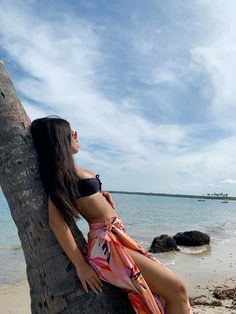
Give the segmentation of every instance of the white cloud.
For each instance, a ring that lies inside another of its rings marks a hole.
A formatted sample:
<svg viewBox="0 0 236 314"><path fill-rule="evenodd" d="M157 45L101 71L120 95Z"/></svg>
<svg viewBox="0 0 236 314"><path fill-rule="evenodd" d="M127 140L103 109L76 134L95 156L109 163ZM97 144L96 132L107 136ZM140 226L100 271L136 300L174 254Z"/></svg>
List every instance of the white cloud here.
<svg viewBox="0 0 236 314"><path fill-rule="evenodd" d="M216 123L235 129L236 107L235 101L236 97L235 81L236 61L235 55L236 53L236 34L234 30L236 29L236 2L230 0L226 2L224 1L218 1L198 0L205 12L205 30L207 35L203 43L199 45L197 45L191 50L193 63L196 63L198 68L200 68L209 75L209 79L212 84L213 92L211 103L211 114Z"/></svg>
<svg viewBox="0 0 236 314"><path fill-rule="evenodd" d="M32 105L30 102L26 101L25 100L23 106L25 110L27 115L31 118L31 121L39 117L41 117L46 116L50 114L48 110L44 110L44 109L39 107L39 106ZM53 114L52 112L51 114Z"/></svg>
<svg viewBox="0 0 236 314"><path fill-rule="evenodd" d="M221 182L224 183L236 184L236 180L234 179L226 179Z"/></svg>
<svg viewBox="0 0 236 314"><path fill-rule="evenodd" d="M25 76L18 76L14 81L17 91L23 95L23 103L28 114L31 119L50 114L56 114L69 120L73 128L78 130L81 153L75 157L77 161L104 175L106 183L105 187L109 189L190 193L211 192L208 188L220 189L212 192L224 192L234 193L230 179L236 177L235 163L236 159L235 139L234 135L222 140L212 141L206 147L206 139L199 140L194 136L201 130L212 129L205 124L194 125L187 122L183 124L178 123L160 122L146 118L135 105L144 106L135 95L124 97L122 101L116 102L99 89L100 79L99 75L106 66L106 57L101 49L102 40L97 33L92 21L86 20L79 17L62 14L59 21L40 20L29 5L18 6L3 2L0 14L0 33L1 43L6 52L25 72ZM159 42L152 42L152 36L161 35L161 30L155 29L146 42L137 34L136 39L140 38L141 45L136 41L144 62L137 70L141 78L144 73L149 73L142 81L151 84L170 83L184 88L185 81L178 82L187 73L191 74L191 65L198 70L206 72L214 85L214 95L211 105L211 115L220 121L221 117L226 123L236 112L231 102L235 92L231 83L235 63L231 60L231 69L227 58L235 49L229 50L229 43L233 38L231 32L220 54L218 45L223 44L223 39L218 43L212 33L207 43L192 45L192 58L184 69L182 62L166 60L162 67L157 66L156 59L152 60ZM177 113L180 105L173 100L174 109ZM167 102L163 111L171 110ZM217 28L216 35L220 33Z"/></svg>
<svg viewBox="0 0 236 314"><path fill-rule="evenodd" d="M74 20L64 20L59 24L44 22L43 27L37 18L30 16L30 12L8 7L8 10L2 10L1 16L2 20L1 27L5 34L3 38L3 45L12 58L29 73L30 77L21 78L16 84L19 91L29 99L46 104L52 109L56 109L62 114L66 114L71 118L73 123L78 118L80 128L95 139L109 140L113 138L115 143L125 150L137 153L141 152L143 147L139 140L146 141L158 140L168 143L177 144L183 138L185 130L181 130L181 126L171 125L159 126L129 112L119 110L119 105L105 99L96 88L95 63L99 63L100 54L99 49L99 41L92 29L91 25L82 22L78 19ZM9 16L14 16L15 27L8 29ZM70 31L76 29L79 35Z"/></svg>

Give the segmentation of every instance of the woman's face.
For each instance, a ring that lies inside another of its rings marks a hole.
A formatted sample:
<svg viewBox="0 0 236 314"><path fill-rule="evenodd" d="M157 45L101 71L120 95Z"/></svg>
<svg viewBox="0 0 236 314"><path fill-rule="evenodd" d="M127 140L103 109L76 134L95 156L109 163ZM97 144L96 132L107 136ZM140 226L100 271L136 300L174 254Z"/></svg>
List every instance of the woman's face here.
<svg viewBox="0 0 236 314"><path fill-rule="evenodd" d="M77 132L75 131L71 131L71 146L72 154L76 154L79 150L79 148L77 136Z"/></svg>

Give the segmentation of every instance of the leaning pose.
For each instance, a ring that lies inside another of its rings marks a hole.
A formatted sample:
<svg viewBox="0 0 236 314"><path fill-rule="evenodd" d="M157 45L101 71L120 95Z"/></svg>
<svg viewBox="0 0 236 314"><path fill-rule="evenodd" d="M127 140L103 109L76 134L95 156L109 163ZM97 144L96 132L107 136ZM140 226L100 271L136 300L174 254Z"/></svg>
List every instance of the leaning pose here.
<svg viewBox="0 0 236 314"><path fill-rule="evenodd" d="M108 282L124 290L127 294L135 313L174 314L188 314L192 313L185 286L181 280L128 235L122 222L119 218L116 211L110 194L102 190L102 185L99 175L82 168L74 163L73 155L79 151L77 132L71 129L69 122L56 116L51 116L33 120L30 128L38 157L40 173L43 185L48 197L48 207L49 225L61 246L74 265L78 276L84 289L88 292L89 288L96 293L102 290L102 281ZM88 241L82 253L78 248L69 227L73 220L82 217L89 223Z"/></svg>

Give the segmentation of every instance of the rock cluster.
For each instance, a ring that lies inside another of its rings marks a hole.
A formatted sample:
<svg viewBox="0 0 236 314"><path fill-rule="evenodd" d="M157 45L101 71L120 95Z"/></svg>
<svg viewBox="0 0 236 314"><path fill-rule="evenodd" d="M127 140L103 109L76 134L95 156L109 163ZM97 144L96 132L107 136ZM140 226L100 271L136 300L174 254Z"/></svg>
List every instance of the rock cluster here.
<svg viewBox="0 0 236 314"><path fill-rule="evenodd" d="M179 249L176 245L191 246L199 246L210 243L210 236L205 233L198 231L194 230L192 231L188 231L181 233L181 232L172 237L168 235L164 234L153 239L149 252L154 253L166 252L173 251L179 251Z"/></svg>

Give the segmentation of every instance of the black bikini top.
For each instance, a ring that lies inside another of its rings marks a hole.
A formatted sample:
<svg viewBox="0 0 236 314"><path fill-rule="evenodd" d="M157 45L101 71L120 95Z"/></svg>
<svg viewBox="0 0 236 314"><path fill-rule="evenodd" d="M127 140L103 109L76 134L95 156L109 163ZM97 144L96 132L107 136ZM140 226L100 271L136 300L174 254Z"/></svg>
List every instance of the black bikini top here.
<svg viewBox="0 0 236 314"><path fill-rule="evenodd" d="M96 177L83 179L79 179L78 183L78 187L81 198L82 197L88 196L96 193L99 191L101 191L102 182L100 181L99 176L100 175L96 174Z"/></svg>

